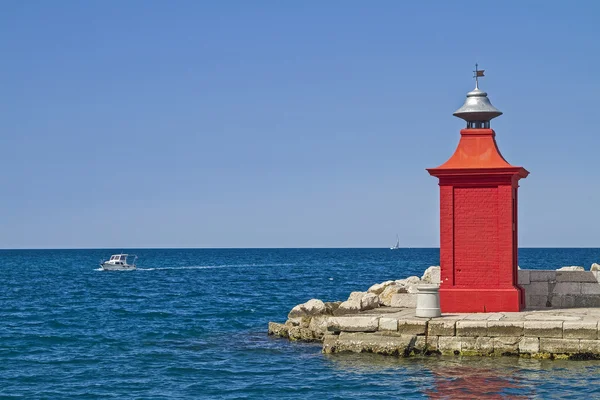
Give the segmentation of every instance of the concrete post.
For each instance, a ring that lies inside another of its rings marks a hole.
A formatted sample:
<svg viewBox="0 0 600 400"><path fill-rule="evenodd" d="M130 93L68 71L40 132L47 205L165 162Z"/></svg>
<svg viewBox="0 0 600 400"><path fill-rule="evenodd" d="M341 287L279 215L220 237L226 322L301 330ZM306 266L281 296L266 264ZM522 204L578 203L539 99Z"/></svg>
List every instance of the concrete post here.
<svg viewBox="0 0 600 400"><path fill-rule="evenodd" d="M417 285L417 291L418 289L417 297L416 316L419 317L429 318L440 317L441 315L439 296L439 287L436 285Z"/></svg>

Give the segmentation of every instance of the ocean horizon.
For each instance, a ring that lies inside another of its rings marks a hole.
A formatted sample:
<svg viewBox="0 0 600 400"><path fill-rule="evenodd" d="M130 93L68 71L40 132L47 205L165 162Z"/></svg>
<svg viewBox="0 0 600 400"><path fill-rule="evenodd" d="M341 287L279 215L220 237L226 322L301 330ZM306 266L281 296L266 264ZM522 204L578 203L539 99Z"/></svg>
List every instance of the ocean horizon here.
<svg viewBox="0 0 600 400"><path fill-rule="evenodd" d="M156 250L242 250L255 250L266 249L264 250L308 249L389 249L389 246L377 247L316 247L312 246L286 247L230 247L224 246L222 247L33 247L11 248L0 248L0 250L101 250L120 251L119 249L135 250L139 249ZM528 249L581 249L600 250L600 247L592 247L584 246L580 247L574 246L557 247L545 246L530 246L528 247L519 247L519 250ZM439 250L439 246L419 246L415 247L400 247L399 249L407 250L412 249L435 249Z"/></svg>

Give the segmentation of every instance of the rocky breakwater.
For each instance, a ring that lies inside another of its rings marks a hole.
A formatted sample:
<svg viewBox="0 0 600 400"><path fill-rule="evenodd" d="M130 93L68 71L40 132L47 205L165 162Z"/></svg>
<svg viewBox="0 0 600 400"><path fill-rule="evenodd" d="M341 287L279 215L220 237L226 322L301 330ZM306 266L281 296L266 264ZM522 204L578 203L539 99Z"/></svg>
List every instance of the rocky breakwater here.
<svg viewBox="0 0 600 400"><path fill-rule="evenodd" d="M440 266L432 266L426 270L422 277L413 276L403 279L387 281L373 285L364 292L358 291L350 293L347 301L327 302L317 299L313 299L292 308L285 323L270 322L268 329L269 335L279 336L292 340L325 342L326 336L331 335L337 336L342 332L375 332L398 323L397 319L402 311L414 314L416 303L417 286L423 284L440 284ZM388 319L381 315L389 315Z"/></svg>

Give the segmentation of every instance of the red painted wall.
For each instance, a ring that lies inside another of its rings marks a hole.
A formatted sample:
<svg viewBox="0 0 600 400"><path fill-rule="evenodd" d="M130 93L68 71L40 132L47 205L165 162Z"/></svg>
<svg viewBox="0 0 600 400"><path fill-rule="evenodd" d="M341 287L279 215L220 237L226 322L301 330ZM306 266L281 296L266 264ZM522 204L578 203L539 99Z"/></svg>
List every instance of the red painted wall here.
<svg viewBox="0 0 600 400"><path fill-rule="evenodd" d="M441 270L440 305L443 312L480 312L519 311L525 306L521 288L517 285L517 196L518 180L527 176L528 172L520 167L514 167L507 163L499 152L495 140L495 132L490 129L467 129L461 131L461 140L455 153L448 162L437 168L427 170L440 179L440 260Z"/></svg>
<svg viewBox="0 0 600 400"><path fill-rule="evenodd" d="M466 188L454 187L454 224L455 246L454 250L455 268L454 285L461 287L479 287L498 286L499 258L499 249L500 245L498 227L499 210L498 199L498 188Z"/></svg>

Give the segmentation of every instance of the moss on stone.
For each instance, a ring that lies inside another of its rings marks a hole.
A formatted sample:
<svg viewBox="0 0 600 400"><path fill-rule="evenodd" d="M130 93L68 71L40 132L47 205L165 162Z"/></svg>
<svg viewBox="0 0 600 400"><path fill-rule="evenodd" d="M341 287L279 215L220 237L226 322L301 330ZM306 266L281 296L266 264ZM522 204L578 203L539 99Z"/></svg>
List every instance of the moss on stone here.
<svg viewBox="0 0 600 400"><path fill-rule="evenodd" d="M463 356L471 357L472 356L485 356L488 354L484 354L480 351L474 350L462 350L460 354Z"/></svg>
<svg viewBox="0 0 600 400"><path fill-rule="evenodd" d="M545 352L541 352L537 353L531 354L531 358L538 359L550 359L552 358L552 354Z"/></svg>

